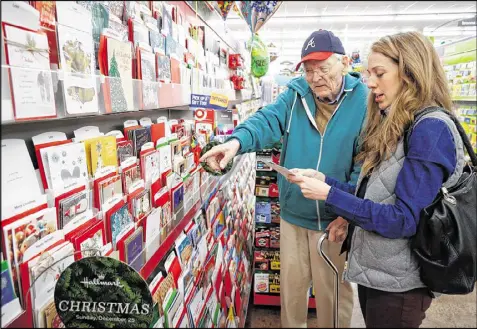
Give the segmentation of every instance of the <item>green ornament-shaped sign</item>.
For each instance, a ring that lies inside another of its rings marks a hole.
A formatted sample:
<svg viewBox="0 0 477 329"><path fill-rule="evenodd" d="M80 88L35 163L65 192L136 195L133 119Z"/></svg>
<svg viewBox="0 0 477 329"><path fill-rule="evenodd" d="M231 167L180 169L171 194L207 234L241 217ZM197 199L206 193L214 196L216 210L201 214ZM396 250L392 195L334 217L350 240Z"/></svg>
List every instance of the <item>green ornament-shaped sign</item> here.
<svg viewBox="0 0 477 329"><path fill-rule="evenodd" d="M66 328L149 328L153 317L153 300L148 285L136 271L126 264L110 257L88 257L75 262L63 271L56 285L54 297L57 312Z"/></svg>

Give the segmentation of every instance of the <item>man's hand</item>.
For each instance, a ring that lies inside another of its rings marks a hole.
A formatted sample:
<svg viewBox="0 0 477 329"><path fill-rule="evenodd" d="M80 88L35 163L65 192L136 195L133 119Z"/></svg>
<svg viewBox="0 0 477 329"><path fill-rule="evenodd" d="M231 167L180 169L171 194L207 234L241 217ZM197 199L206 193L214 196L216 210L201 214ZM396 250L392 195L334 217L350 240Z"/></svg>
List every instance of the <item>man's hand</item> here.
<svg viewBox="0 0 477 329"><path fill-rule="evenodd" d="M292 172L296 175L300 175L312 178L315 178L319 180L324 182L326 177L325 176L324 174L316 170L312 169L302 169L297 168L289 170Z"/></svg>
<svg viewBox="0 0 477 329"><path fill-rule="evenodd" d="M212 170L219 171L225 168L230 161L234 158L240 147L240 142L236 139L231 139L231 140L223 144L214 147L206 153L200 158L200 162L207 162L208 165Z"/></svg>
<svg viewBox="0 0 477 329"><path fill-rule="evenodd" d="M343 217L338 217L329 224L326 229L327 230L329 231L328 240L332 242L340 243L344 241L347 235L348 220L347 222Z"/></svg>
<svg viewBox="0 0 477 329"><path fill-rule="evenodd" d="M316 200L326 200L328 196L329 191L331 188L330 186L321 180L300 175L294 175L288 177L289 182L297 184L301 189L302 194L303 193L304 197L309 199Z"/></svg>

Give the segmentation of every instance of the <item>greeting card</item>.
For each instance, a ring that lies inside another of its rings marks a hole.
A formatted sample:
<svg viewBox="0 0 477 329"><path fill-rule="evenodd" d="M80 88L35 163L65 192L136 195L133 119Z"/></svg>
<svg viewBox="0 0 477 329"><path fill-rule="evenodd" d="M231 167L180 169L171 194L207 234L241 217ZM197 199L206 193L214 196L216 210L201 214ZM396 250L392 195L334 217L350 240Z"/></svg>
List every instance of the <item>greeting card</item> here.
<svg viewBox="0 0 477 329"><path fill-rule="evenodd" d="M162 16L162 34L166 36L166 37L172 34L172 6L169 5L165 3L163 3Z"/></svg>
<svg viewBox="0 0 477 329"><path fill-rule="evenodd" d="M98 184L100 197L101 209L105 203L114 198L118 196L122 195L122 185L121 176L117 174L103 181Z"/></svg>
<svg viewBox="0 0 477 329"><path fill-rule="evenodd" d="M95 139L91 148L91 172L94 177L96 172L101 169L107 166L112 166L117 167L118 164L117 159L117 153L116 136L103 136Z"/></svg>
<svg viewBox="0 0 477 329"><path fill-rule="evenodd" d="M160 236L161 212L158 208L154 208L147 217L145 223L145 234L146 256L146 260L149 260L152 256L158 249L161 241Z"/></svg>
<svg viewBox="0 0 477 329"><path fill-rule="evenodd" d="M148 127L144 127L133 130L132 133L133 137L132 137L134 148L136 154L139 154L143 145L151 141L151 137L150 128Z"/></svg>
<svg viewBox="0 0 477 329"><path fill-rule="evenodd" d="M4 24L7 64L13 67L9 70L11 81L11 88L15 118L17 120L25 120L39 118L49 118L56 117L55 98L53 90L53 84L50 69L48 40L46 35Z"/></svg>
<svg viewBox="0 0 477 329"><path fill-rule="evenodd" d="M45 312L45 320L46 328L63 328L64 326L57 312L54 300L52 300L52 301L46 309Z"/></svg>
<svg viewBox="0 0 477 329"><path fill-rule="evenodd" d="M125 258L126 263L133 267L136 271L140 271L143 266L145 262L145 254L141 251L143 251L143 230L140 226L125 242L125 252L126 260Z"/></svg>
<svg viewBox="0 0 477 329"><path fill-rule="evenodd" d="M133 223L132 217L129 212L128 205L124 204L118 209L114 211L110 216L110 222L112 243L115 248L119 236L129 225Z"/></svg>
<svg viewBox="0 0 477 329"><path fill-rule="evenodd" d="M4 212L8 205L14 207L39 198L42 194L30 156L24 140L18 139L5 139L1 141L1 195L1 204ZM23 188L27 186L29 188Z"/></svg>
<svg viewBox="0 0 477 329"><path fill-rule="evenodd" d="M117 142L117 148L118 160L119 164L120 164L125 160L130 157L136 156L134 153L133 145L132 141L128 140L124 141Z"/></svg>
<svg viewBox="0 0 477 329"><path fill-rule="evenodd" d="M111 103L109 112L118 112L129 111L134 110L132 73L132 55L131 44L128 42L121 42L111 38L107 38L107 61L110 90Z"/></svg>
<svg viewBox="0 0 477 329"><path fill-rule="evenodd" d="M156 82L156 71L155 56L153 53L141 50L140 52L141 64L140 62L141 67L142 91L142 100L144 109L154 109L159 107L158 90L158 86Z"/></svg>
<svg viewBox="0 0 477 329"><path fill-rule="evenodd" d="M75 218L81 214L86 212L87 210L91 210L92 206L90 198L91 195L89 190L87 191L83 191L76 193L71 196L64 199L59 202L59 214L60 214L58 219L60 228L63 228Z"/></svg>
<svg viewBox="0 0 477 329"><path fill-rule="evenodd" d="M64 95L66 110L68 114L75 114L94 113L98 112L98 100L96 87L95 66L95 59L91 29L86 30L89 32L82 31L63 25L58 25L58 43L60 55L60 61L61 67L64 73Z"/></svg>
<svg viewBox="0 0 477 329"><path fill-rule="evenodd" d="M74 248L72 244L68 242L59 246L58 248L46 251L38 257L29 262L30 276L30 282L32 282L33 289L32 294L36 300L48 300L53 297L54 288L58 279L61 274L68 266L74 262Z"/></svg>
<svg viewBox="0 0 477 329"><path fill-rule="evenodd" d="M47 152L47 179L49 188L53 190L62 190L70 188L73 186L83 184L87 181L88 177L85 148L83 143L70 143L51 147L46 149L42 149L41 152Z"/></svg>
<svg viewBox="0 0 477 329"><path fill-rule="evenodd" d="M18 264L22 263L27 253L30 248L34 249L39 245L41 240L51 234L57 231L57 227L56 208L48 208L22 219L17 221L12 224L11 229L13 245L13 252L15 263Z"/></svg>
<svg viewBox="0 0 477 329"><path fill-rule="evenodd" d="M154 150L151 152L149 152L143 156L141 156L142 170L142 176L146 183L150 182L151 183L157 180L160 176L160 155L158 151Z"/></svg>
<svg viewBox="0 0 477 329"><path fill-rule="evenodd" d="M130 167L123 170L121 174L123 186L123 192L126 196L129 193L129 189L133 183L134 183L139 179L141 179L141 176L140 171L138 166L134 165Z"/></svg>
<svg viewBox="0 0 477 329"><path fill-rule="evenodd" d="M169 57L165 55L161 55L157 54L157 77L159 81L165 82L167 83L171 81L171 63Z"/></svg>
<svg viewBox="0 0 477 329"><path fill-rule="evenodd" d="M149 31L150 44L152 48L155 53L159 53L161 55L165 55L165 37L159 32L153 31Z"/></svg>
<svg viewBox="0 0 477 329"><path fill-rule="evenodd" d="M140 192L132 198L131 202L132 208L132 213L136 222L140 220L151 211L151 206L150 193L148 189L147 189Z"/></svg>
<svg viewBox="0 0 477 329"><path fill-rule="evenodd" d="M76 260L86 257L97 255L104 245L106 245L106 238L105 233L104 222L99 220L85 231L78 236L75 240L76 251L79 251L80 253L75 255Z"/></svg>

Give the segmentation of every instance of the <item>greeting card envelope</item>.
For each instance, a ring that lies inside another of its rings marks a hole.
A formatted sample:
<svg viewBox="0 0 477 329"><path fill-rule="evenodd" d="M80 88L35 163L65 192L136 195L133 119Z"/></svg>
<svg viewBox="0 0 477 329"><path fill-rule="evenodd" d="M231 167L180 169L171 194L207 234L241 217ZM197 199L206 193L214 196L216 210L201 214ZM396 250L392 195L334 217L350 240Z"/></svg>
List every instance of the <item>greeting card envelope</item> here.
<svg viewBox="0 0 477 329"><path fill-rule="evenodd" d="M111 166L118 167L117 157L117 153L116 136L103 136L94 140L93 145L91 145L91 172L94 177L97 170L101 169L107 166Z"/></svg>
<svg viewBox="0 0 477 329"><path fill-rule="evenodd" d="M6 41L6 61L10 66L19 68L13 68L9 70L11 81L11 89L15 119L18 120L28 120L40 118L51 118L56 117L55 98L52 77L50 70L48 39L46 35L32 31L16 27L3 23L3 28Z"/></svg>
<svg viewBox="0 0 477 329"><path fill-rule="evenodd" d="M95 66L95 54L91 32L91 28L83 32L68 26L58 25L58 42L60 54L60 60L61 68L64 73L64 96L67 113L73 115L91 113L98 113L99 107L96 87Z"/></svg>
<svg viewBox="0 0 477 329"><path fill-rule="evenodd" d="M87 157L83 143L72 143L51 147L47 149L42 149L41 152L45 151L47 154L47 172L50 178L49 188L57 191L69 189L73 186L82 185L88 180L88 174L86 162Z"/></svg>

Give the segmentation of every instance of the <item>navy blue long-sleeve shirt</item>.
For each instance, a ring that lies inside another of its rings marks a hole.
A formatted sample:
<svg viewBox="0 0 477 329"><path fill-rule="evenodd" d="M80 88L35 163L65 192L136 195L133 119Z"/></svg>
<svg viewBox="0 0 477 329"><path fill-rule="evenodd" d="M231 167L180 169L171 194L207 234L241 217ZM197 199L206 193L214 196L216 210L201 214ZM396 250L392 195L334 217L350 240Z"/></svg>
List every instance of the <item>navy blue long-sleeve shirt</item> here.
<svg viewBox="0 0 477 329"><path fill-rule="evenodd" d="M421 211L434 201L442 185L454 172L456 165L456 148L452 133L444 122L438 119L425 118L415 126L409 140L409 149L401 170L398 175L395 188L396 200L394 205L381 204L354 196L356 186L340 182L330 177L326 177L326 183L331 186L326 202L327 207L337 215L343 217L352 223L368 231L373 231L387 238L395 238L410 237L415 234L419 220Z"/></svg>

